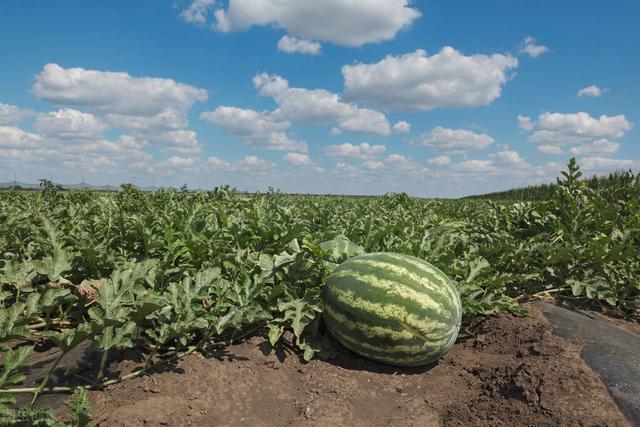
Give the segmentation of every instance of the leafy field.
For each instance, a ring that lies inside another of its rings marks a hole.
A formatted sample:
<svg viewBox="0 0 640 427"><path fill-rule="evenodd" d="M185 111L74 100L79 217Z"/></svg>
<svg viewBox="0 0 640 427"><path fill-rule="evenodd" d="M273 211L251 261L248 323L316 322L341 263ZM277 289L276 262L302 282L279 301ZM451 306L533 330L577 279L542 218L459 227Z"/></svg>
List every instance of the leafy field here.
<svg viewBox="0 0 640 427"><path fill-rule="evenodd" d="M328 350L319 314L323 310L319 292L338 258L318 245L343 234L369 252L392 251L413 255L433 263L456 281L464 305L464 321L505 309L519 312L515 298L525 294L545 293L581 302L601 304L633 315L640 307L640 177L629 174L609 185L594 189L583 182L573 159L547 201L419 200L400 194L366 198L318 196L290 196L272 192L241 197L225 186L214 192L160 191L145 194L128 185L119 193L98 194L87 191L62 192L48 185L39 193L0 192L0 303L0 348L5 355L0 372L0 390L20 386L23 370L35 346L50 343L62 349L60 357L89 339L103 361L89 387L120 380L105 377L104 366L112 352L133 347L145 349L151 365L155 355L177 358L185 354L236 339L265 326L274 345L286 330L292 330L298 347L307 360ZM0 391L0 405L12 402L12 394ZM76 391L77 413L82 412L83 392ZM36 396L43 390L22 390Z"/></svg>

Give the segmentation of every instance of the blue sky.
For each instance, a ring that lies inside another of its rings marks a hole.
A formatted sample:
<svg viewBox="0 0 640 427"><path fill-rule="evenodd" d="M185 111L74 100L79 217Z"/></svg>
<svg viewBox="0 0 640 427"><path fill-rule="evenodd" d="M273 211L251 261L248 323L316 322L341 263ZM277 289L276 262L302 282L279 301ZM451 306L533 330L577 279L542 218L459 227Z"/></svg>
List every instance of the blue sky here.
<svg viewBox="0 0 640 427"><path fill-rule="evenodd" d="M403 191L420 196L457 196L552 180L569 157L576 156L587 173L604 173L618 169L639 168L638 134L640 87L638 78L640 30L635 22L640 6L634 1L531 2L522 0L470 1L345 0L216 0L64 1L2 0L0 10L0 182L13 180L14 171L21 181L33 182L44 176L65 184L84 180L96 184L132 182L142 185L166 185L210 188L225 182L242 189L263 190L270 186L293 192L368 194Z"/></svg>

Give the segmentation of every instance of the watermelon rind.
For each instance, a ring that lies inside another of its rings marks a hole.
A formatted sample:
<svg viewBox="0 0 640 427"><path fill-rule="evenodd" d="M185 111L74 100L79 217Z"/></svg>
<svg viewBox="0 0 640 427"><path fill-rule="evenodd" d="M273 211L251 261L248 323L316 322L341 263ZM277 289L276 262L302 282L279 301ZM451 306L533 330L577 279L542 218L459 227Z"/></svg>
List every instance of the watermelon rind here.
<svg viewBox="0 0 640 427"><path fill-rule="evenodd" d="M337 340L347 348L364 357L382 363L400 366L418 366L433 363L448 351L455 343L461 325L462 309L460 298L453 282L441 271L424 260L403 254L385 252L361 255L348 259L335 269L329 277L323 292L324 309L323 316L327 328Z"/></svg>
<svg viewBox="0 0 640 427"><path fill-rule="evenodd" d="M366 253L363 247L351 241L345 236L337 236L336 238L322 242L318 245L326 254L327 261L336 263L340 263L352 257L358 256Z"/></svg>

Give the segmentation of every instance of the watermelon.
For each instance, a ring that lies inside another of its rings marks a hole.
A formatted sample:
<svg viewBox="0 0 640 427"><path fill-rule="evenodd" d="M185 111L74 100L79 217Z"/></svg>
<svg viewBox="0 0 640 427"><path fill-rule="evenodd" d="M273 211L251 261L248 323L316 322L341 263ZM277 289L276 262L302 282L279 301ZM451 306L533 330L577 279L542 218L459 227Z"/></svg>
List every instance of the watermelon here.
<svg viewBox="0 0 640 427"><path fill-rule="evenodd" d="M349 258L352 257L363 254L366 252L361 246L351 241L345 236L340 235L333 239L323 242L318 245L327 255L327 260L336 263L340 263Z"/></svg>
<svg viewBox="0 0 640 427"><path fill-rule="evenodd" d="M462 308L460 298L452 281L441 271L427 262L412 256L395 253L371 253L350 258L337 267L329 277L323 292L324 311L323 316L327 328L336 339L347 348L364 357L378 362L400 366L417 366L432 363L446 353L455 343L461 324Z"/></svg>

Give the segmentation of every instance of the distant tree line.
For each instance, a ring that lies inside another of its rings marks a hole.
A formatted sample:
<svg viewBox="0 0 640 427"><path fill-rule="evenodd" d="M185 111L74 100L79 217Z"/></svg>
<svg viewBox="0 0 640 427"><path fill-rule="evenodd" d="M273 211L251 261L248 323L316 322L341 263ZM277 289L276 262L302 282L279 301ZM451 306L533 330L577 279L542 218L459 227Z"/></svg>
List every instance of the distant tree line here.
<svg viewBox="0 0 640 427"><path fill-rule="evenodd" d="M543 200L548 200L552 196L558 183L549 183L512 189L504 191L464 197L466 199L512 200L532 201ZM619 171L613 172L606 176L594 176L581 180L585 185L598 192L613 190L614 189L633 185L635 179L640 179L640 175L637 177L630 171Z"/></svg>

